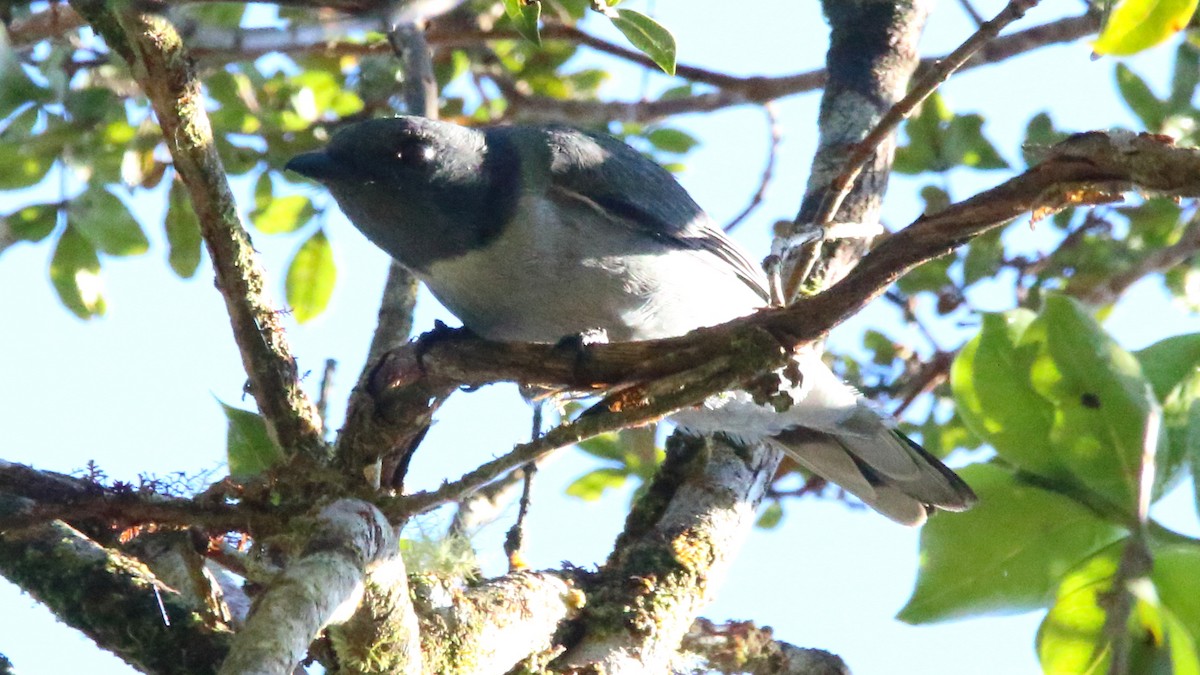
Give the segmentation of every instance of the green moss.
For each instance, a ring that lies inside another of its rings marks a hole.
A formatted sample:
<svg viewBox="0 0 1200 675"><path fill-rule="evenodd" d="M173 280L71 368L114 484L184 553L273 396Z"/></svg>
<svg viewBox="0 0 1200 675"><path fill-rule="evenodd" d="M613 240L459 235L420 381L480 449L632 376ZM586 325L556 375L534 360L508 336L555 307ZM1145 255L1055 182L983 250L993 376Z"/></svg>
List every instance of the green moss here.
<svg viewBox="0 0 1200 675"><path fill-rule="evenodd" d="M227 652L230 635L226 632L215 632L206 627L202 618L167 591L155 588L151 575L145 567L133 560L91 544L79 533L62 524L39 527L21 536L0 536L0 573L44 604L62 621L88 635L101 647L110 651L141 670L159 673L213 673Z"/></svg>

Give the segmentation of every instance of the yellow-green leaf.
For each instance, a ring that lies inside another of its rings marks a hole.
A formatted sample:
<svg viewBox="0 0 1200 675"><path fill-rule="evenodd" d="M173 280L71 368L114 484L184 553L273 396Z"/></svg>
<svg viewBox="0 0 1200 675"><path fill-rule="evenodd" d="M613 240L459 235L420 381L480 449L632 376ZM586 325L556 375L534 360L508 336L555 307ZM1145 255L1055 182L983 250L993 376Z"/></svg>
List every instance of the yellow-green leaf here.
<svg viewBox="0 0 1200 675"><path fill-rule="evenodd" d="M91 242L73 227L68 226L59 240L50 264L50 275L52 284L64 305L79 318L86 319L105 314L105 306L99 258Z"/></svg>
<svg viewBox="0 0 1200 675"><path fill-rule="evenodd" d="M270 199L264 207L255 210L251 215L252 222L257 229L266 234L274 234L291 232L296 230L308 220L314 213L310 198L298 195L289 195Z"/></svg>
<svg viewBox="0 0 1200 675"><path fill-rule="evenodd" d="M1158 44L1185 28L1197 8L1198 0L1119 0L1093 47L1095 54L1123 56L1136 53Z"/></svg>
<svg viewBox="0 0 1200 675"><path fill-rule="evenodd" d="M336 268L333 258L332 249L323 231L319 229L303 244L290 263L286 276L285 289L287 300L298 322L303 323L319 315L327 307L336 279Z"/></svg>
<svg viewBox="0 0 1200 675"><path fill-rule="evenodd" d="M539 0L504 0L504 6L506 14L518 32L528 40L536 45L541 45L539 26L541 7Z"/></svg>
<svg viewBox="0 0 1200 675"><path fill-rule="evenodd" d="M959 472L979 497L979 503L967 513L937 515L921 531L920 567L914 593L896 618L915 625L969 616L1031 610L1051 604L1060 581L1078 563L1121 537L1125 533L1118 525L1103 520L1085 506L1066 496L1020 482L1009 469L991 463L970 465Z"/></svg>
<svg viewBox="0 0 1200 675"><path fill-rule="evenodd" d="M182 184L178 179L172 183L168 199L168 209L165 217L164 226L169 246L168 261L173 271L182 278L189 278L195 273L201 258L201 237L198 219Z"/></svg>
<svg viewBox="0 0 1200 675"><path fill-rule="evenodd" d="M622 9L613 11L609 16L614 26L629 40L632 45L645 54L669 75L674 75L676 70L676 42L670 31L649 17L633 10Z"/></svg>
<svg viewBox="0 0 1200 675"><path fill-rule="evenodd" d="M25 207L13 213L3 217L16 240L21 241L39 241L49 235L53 230L57 222L58 206L51 204L40 204Z"/></svg>
<svg viewBox="0 0 1200 675"><path fill-rule="evenodd" d="M101 252L115 256L137 255L145 252L149 245L146 235L123 201L102 187L93 187L72 201L68 213L69 222Z"/></svg>

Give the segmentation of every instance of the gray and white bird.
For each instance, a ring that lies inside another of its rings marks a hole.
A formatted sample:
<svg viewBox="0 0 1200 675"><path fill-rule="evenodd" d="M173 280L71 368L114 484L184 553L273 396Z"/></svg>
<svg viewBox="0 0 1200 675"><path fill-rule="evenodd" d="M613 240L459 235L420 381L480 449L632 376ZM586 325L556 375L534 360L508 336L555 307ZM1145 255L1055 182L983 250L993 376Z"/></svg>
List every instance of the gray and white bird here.
<svg viewBox="0 0 1200 675"><path fill-rule="evenodd" d="M666 170L615 138L562 126L505 126L477 129L415 117L363 121L341 129L323 150L295 156L286 168L325 184L353 225L415 275L473 333L497 341L556 342L565 337L602 331L611 342L672 337L748 315L769 302L765 274L711 220ZM748 442L773 442L807 469L839 485L887 517L909 526L922 523L931 509L964 510L976 500L970 488L946 466L895 430L811 351L796 355L802 382L788 393L795 404L783 413L755 404L746 393L731 392L671 416L682 429L695 433L723 432Z"/></svg>

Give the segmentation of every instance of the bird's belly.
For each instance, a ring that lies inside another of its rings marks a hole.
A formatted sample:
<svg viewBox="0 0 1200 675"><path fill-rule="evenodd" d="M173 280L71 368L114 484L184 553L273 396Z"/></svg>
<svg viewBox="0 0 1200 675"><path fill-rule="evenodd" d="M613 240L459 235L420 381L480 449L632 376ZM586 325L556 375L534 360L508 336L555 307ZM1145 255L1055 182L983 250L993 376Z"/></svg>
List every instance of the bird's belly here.
<svg viewBox="0 0 1200 675"><path fill-rule="evenodd" d="M701 253L684 250L659 250L634 254L577 256L568 262L536 255L519 256L491 250L472 252L454 259L438 261L423 279L435 296L470 329L486 338L505 341L554 342L566 336L603 331L610 341L644 340L679 335L702 326L715 325L753 312L761 303L756 293L730 273L704 260Z"/></svg>

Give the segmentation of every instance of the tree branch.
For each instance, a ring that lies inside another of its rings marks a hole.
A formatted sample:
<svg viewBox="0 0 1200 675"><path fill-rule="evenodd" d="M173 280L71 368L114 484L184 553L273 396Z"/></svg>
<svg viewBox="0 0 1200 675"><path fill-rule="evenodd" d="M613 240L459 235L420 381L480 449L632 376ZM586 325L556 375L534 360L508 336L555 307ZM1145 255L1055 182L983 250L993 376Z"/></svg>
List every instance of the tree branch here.
<svg viewBox="0 0 1200 675"><path fill-rule="evenodd" d="M769 627L760 628L747 621L733 621L719 625L700 617L684 636L680 649L703 656L708 668L723 673L757 675L850 675L849 669L840 657L818 649L798 648L786 642L775 640Z"/></svg>
<svg viewBox="0 0 1200 675"><path fill-rule="evenodd" d="M733 76L680 63L676 74L683 79L714 86L719 90L666 101L620 101L563 100L518 93L518 100L525 110L541 118L571 121L576 124L606 123L615 120L649 122L676 114L713 111L737 105L760 104L823 87L827 72L818 70L782 76ZM350 28L369 25L367 20L357 18L336 22L282 28L220 29L199 26L187 41L195 57L220 63L250 59L272 52L293 53L316 51L335 54L382 53L390 48L384 43L338 42L342 34ZM1072 42L1099 30L1099 18L1094 12L1051 22L997 38L963 65L963 70L1000 62L1047 45ZM23 46L79 28L79 20L76 14L60 6L55 15L46 11L12 25L13 44ZM463 26L458 22L434 21L427 36L434 47L473 46L487 40L520 38L511 32ZM645 55L604 41L572 27L550 22L542 29L543 40L562 39L587 46L607 54L645 65ZM945 57L924 58L918 72L933 67Z"/></svg>
<svg viewBox="0 0 1200 675"><path fill-rule="evenodd" d="M50 609L58 619L89 636L98 645L144 672L184 675L213 672L229 648L230 635L226 626L207 627L197 612L179 599L174 591L160 583L142 563L96 544L78 531L59 521L18 531L0 534L0 573ZM34 506L30 500L0 494L0 518L19 518Z"/></svg>
<svg viewBox="0 0 1200 675"><path fill-rule="evenodd" d="M780 460L780 453L761 444L745 449L725 439L691 437L677 432L668 442L667 458L628 516L625 529L596 579L588 585L588 601L577 627L567 638L568 651L550 665L554 670L569 672L622 673L667 672L682 638L703 606L712 600L755 520L755 511Z"/></svg>
<svg viewBox="0 0 1200 675"><path fill-rule="evenodd" d="M892 136L899 124L906 118L933 92L1010 23L1019 19L1041 0L1012 0L991 20L986 22L961 45L935 65L925 70L902 99L891 106L886 113L857 145L846 160L842 171L826 189L823 202L814 222L822 228L831 222L866 163L883 143Z"/></svg>
<svg viewBox="0 0 1200 675"><path fill-rule="evenodd" d="M248 234L242 224L213 141L211 125L204 110L200 84L193 73L187 52L175 28L161 15L126 11L119 17L99 0L74 0L73 5L114 50L128 61L137 81L152 103L175 167L186 186L216 273L217 286L225 301L253 395L273 435L283 448L321 462L328 450L322 438L322 424L311 401L304 392L276 310L265 296L263 273Z"/></svg>
<svg viewBox="0 0 1200 675"><path fill-rule="evenodd" d="M1127 269L1105 279L1100 279L1097 284L1089 288L1076 291L1068 286L1068 290L1082 301L1097 306L1112 304L1133 284L1148 275L1163 272L1186 263L1200 254L1200 217L1193 216L1180 238L1176 243L1151 251L1135 262Z"/></svg>
<svg viewBox="0 0 1200 675"><path fill-rule="evenodd" d="M109 488L91 481L0 460L0 494L8 494L30 500L29 508L0 516L0 530L11 531L44 523L50 520L63 519L78 524L97 522L110 529L122 529L151 524L193 526L212 531L250 531L263 535L280 531L282 520L278 515L258 510L246 505L233 506L221 502L174 498L148 491L140 491L130 486Z"/></svg>
<svg viewBox="0 0 1200 675"><path fill-rule="evenodd" d="M585 599L569 576L548 572L517 572L469 587L445 582L430 574L413 578L413 597L420 620L423 650L426 658L425 672L452 675L463 673L507 673L526 659L544 662L554 643L554 636L562 623L576 617ZM534 665L529 670L542 673L542 668Z"/></svg>
<svg viewBox="0 0 1200 675"><path fill-rule="evenodd" d="M259 598L243 629L235 636L228 656L219 672L229 675L249 673L290 673L305 654L310 643L325 626L343 622L350 618L362 598L366 571L380 563L398 564L398 546L391 524L374 506L358 500L342 499L320 510L313 533L302 554L296 558Z"/></svg>

